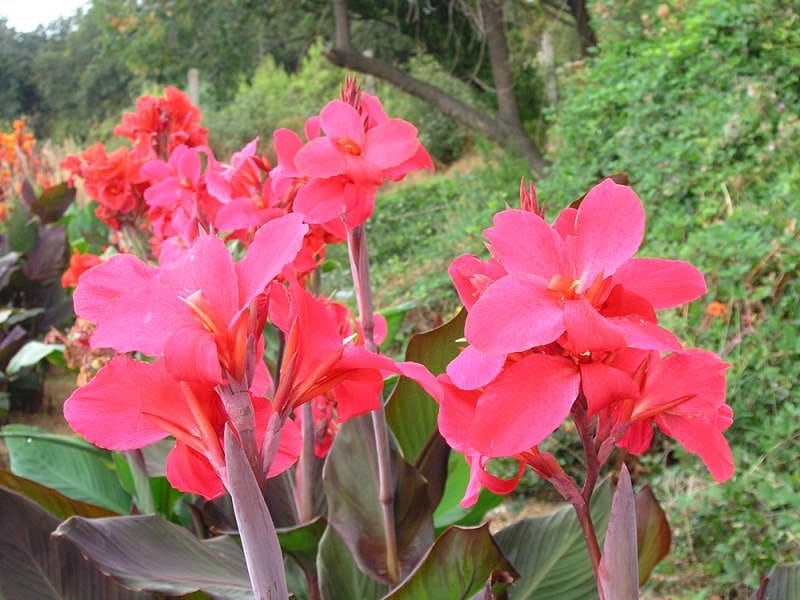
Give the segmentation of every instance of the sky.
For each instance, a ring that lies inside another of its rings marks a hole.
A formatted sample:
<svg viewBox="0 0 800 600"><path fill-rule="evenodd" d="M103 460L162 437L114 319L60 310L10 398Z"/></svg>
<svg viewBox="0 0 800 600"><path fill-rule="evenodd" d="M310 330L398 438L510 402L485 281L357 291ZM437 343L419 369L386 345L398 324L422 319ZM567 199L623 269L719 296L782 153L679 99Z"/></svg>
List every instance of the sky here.
<svg viewBox="0 0 800 600"><path fill-rule="evenodd" d="M0 16L7 18L7 25L19 32L29 32L35 30L38 25L46 25L60 17L72 16L79 7L89 4L89 0L0 0Z"/></svg>

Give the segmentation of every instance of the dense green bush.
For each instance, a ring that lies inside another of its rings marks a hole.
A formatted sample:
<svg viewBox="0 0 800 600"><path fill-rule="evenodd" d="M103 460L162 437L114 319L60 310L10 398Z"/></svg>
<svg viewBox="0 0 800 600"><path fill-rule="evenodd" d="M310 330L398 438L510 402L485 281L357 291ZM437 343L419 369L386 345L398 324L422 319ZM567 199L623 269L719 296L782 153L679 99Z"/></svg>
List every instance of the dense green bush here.
<svg viewBox="0 0 800 600"><path fill-rule="evenodd" d="M644 253L690 259L706 273L710 291L702 303L668 316L669 323L690 343L716 349L730 362L729 393L736 419L729 435L737 460L737 476L725 485L697 488L695 476L682 487L666 488L675 475L656 466L673 511L690 504L689 527L678 527L678 559L692 559L705 566L718 584L756 583L774 561L796 559L800 551L800 524L793 516L800 512L798 449L800 445L800 398L791 383L800 380L800 283L800 241L797 234L800 176L800 17L789 3L776 0L762 2L701 0L668 6L657 2L639 2L644 12L620 15L617 2L598 5L604 34L596 56L568 78L563 94L565 100L551 116L552 174L538 186L541 196L556 205L568 201L605 174L625 170L648 208L649 225ZM695 459L680 465L683 473L689 464L702 471ZM719 303L708 315L704 309L711 301Z"/></svg>

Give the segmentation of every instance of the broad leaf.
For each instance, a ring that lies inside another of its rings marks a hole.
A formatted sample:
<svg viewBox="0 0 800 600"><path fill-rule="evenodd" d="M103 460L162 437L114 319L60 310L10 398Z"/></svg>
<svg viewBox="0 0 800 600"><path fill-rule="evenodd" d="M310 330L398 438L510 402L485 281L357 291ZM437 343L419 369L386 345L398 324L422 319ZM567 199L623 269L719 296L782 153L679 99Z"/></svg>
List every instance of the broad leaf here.
<svg viewBox="0 0 800 600"><path fill-rule="evenodd" d="M767 576L768 581L766 587L763 591L759 590L751 596L751 600L795 600L800 597L800 562L776 564Z"/></svg>
<svg viewBox="0 0 800 600"><path fill-rule="evenodd" d="M76 194L76 188L70 186L65 182L50 187L44 190L38 197L29 202L29 206L32 212L37 215L43 224L53 223L62 217L69 206L75 200Z"/></svg>
<svg viewBox="0 0 800 600"><path fill-rule="evenodd" d="M361 569L383 583L389 584L382 511L378 491L378 466L371 415L364 415L344 423L337 434L324 468L323 483L328 503L328 522L335 529ZM435 507L430 503L425 479L392 448L391 453L392 488L394 495L394 513L397 535L397 544L401 578L406 576L422 557L433 542L434 534L432 515Z"/></svg>
<svg viewBox="0 0 800 600"><path fill-rule="evenodd" d="M333 529L329 526L321 538L317 562L317 569L321 594L324 600L356 599L363 600L377 600L383 597L387 590L386 586L379 583L361 571L355 563L348 549Z"/></svg>
<svg viewBox="0 0 800 600"><path fill-rule="evenodd" d="M593 572L583 536L572 506L567 505L549 514L523 519L499 531L494 537L504 554L521 575L510 589L510 598L517 600L525 599L538 600L584 600L597 597L596 585ZM595 492L592 503L591 512L597 533L601 540L606 528L611 502L611 486L607 479Z"/></svg>
<svg viewBox="0 0 800 600"><path fill-rule="evenodd" d="M277 530L278 539L283 552L295 559L306 573L314 573L316 566L317 551L321 539L326 529L326 524L323 518L319 517L307 523L296 527Z"/></svg>
<svg viewBox="0 0 800 600"><path fill-rule="evenodd" d="M639 577L639 584L643 585L648 579L654 567L669 553L671 542L671 531L664 511L660 506L649 485L646 485L635 494Z"/></svg>
<svg viewBox="0 0 800 600"><path fill-rule="evenodd" d="M42 508L62 520L72 516L81 516L92 518L112 516L116 514L102 507L72 499L51 488L46 487L36 482L13 474L4 470L0 470L0 486L16 492L39 504Z"/></svg>
<svg viewBox="0 0 800 600"><path fill-rule="evenodd" d="M611 508L610 515L601 558L598 568L598 582L602 600L637 600L639 596L638 591L638 573L635 501L628 468L623 464L619 477Z"/></svg>
<svg viewBox="0 0 800 600"><path fill-rule="evenodd" d="M317 555L321 539L327 527L323 518L319 517L311 521L296 527L278 530L278 537L281 548L285 555L292 557L302 571L306 584L318 586L318 577L316 567ZM287 564L287 580L291 573ZM291 581L289 581L290 589L291 591Z"/></svg>
<svg viewBox="0 0 800 600"><path fill-rule="evenodd" d="M455 527L448 528L438 539L420 564L400 586L387 596L385 600L438 600L444 598L468 598L476 594L484 594L477 597L491 597L504 589L516 574L513 568L503 555L489 532L488 523L480 527L467 529ZM496 585L490 585L492 595L486 596L485 589L490 581Z"/></svg>
<svg viewBox="0 0 800 600"><path fill-rule="evenodd" d="M64 522L56 529L54 536L65 539L76 545L84 555L102 571L129 588L179 595L201 590L221 597L248 599L253 597L241 549L233 538L225 537L203 540L194 537L190 532L155 515L92 519L73 517Z"/></svg>
<svg viewBox="0 0 800 600"><path fill-rule="evenodd" d="M379 310L380 314L385 318L387 327L387 333L382 345L386 345L392 342L399 331L400 327L405 316L408 312L417 306L417 302L409 301L395 306Z"/></svg>
<svg viewBox="0 0 800 600"><path fill-rule="evenodd" d="M53 488L72 498L104 507L118 513L129 513L132 497L122 488L116 473L110 452L100 449L77 437L52 434L38 428L25 425L8 425L1 430L0 437L4 438L9 451L11 470L14 474L33 480L45 486Z"/></svg>
<svg viewBox="0 0 800 600"><path fill-rule="evenodd" d="M60 278L66 264L66 232L64 226L60 225L41 228L35 245L23 269L25 276L34 281L43 282L47 280Z"/></svg>
<svg viewBox="0 0 800 600"><path fill-rule="evenodd" d="M6 368L7 375L14 375L22 369L36 364L52 353L63 352L64 348L63 344L46 344L39 341L33 340L26 343L10 360Z"/></svg>
<svg viewBox="0 0 800 600"><path fill-rule="evenodd" d="M389 425L406 460L413 464L418 460L419 455L430 437L437 427L438 404L414 382L406 378L401 378L391 395L386 406L386 414ZM457 316L444 325L425 333L411 336L406 353L406 359L425 365L435 375L443 373L447 365L458 353L457 339L463 337L463 329L467 311L462 310Z"/></svg>
<svg viewBox="0 0 800 600"><path fill-rule="evenodd" d="M84 598L102 598L112 600L143 600L152 598L152 594L134 592L123 588L86 561L72 544L51 541L51 534L59 524L60 519L46 511L36 503L15 492L0 488L0 577L0 598L19 600L72 600Z"/></svg>

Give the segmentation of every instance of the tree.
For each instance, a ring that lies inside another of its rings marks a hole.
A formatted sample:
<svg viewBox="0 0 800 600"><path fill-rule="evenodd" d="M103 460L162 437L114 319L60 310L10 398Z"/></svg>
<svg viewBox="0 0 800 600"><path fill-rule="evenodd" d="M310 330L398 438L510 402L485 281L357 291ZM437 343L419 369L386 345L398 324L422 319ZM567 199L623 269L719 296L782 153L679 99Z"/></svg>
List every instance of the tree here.
<svg viewBox="0 0 800 600"><path fill-rule="evenodd" d="M428 83L415 78L382 59L367 56L353 47L351 31L352 14L347 0L332 0L333 17L335 30L334 43L326 55L334 64L383 79L404 91L422 99L466 126L476 129L500 145L511 145L526 158L534 172L541 173L548 164L541 151L530 138L523 127L515 94L506 36L502 0L479 0L473 8L465 2L453 3L429 3L425 6L436 12L433 19L440 27L442 14L447 14L456 3L460 11L460 17L443 21L456 28L461 27L465 18L472 23L471 35L482 38L489 56L489 69L495 94L496 115L470 106ZM427 44L441 43L447 39L440 36L423 38ZM358 7L363 11L375 10L374 3L366 2ZM421 23L426 18L418 11L415 18ZM463 31L461 37L456 32L450 39L457 40L463 39ZM447 55L439 51L436 58ZM380 11L371 15L381 17Z"/></svg>

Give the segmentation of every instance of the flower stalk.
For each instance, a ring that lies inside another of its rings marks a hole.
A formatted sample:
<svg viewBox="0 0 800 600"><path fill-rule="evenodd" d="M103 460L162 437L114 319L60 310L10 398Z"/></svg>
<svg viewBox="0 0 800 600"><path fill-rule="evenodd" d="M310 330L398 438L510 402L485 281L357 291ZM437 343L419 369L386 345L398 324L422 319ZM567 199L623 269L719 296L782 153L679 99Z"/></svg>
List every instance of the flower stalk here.
<svg viewBox="0 0 800 600"><path fill-rule="evenodd" d="M387 575L394 586L400 579L395 518L394 513L394 494L388 428L384 408L382 406L371 413L375 439L379 479L379 500L381 504L385 544ZM353 281L365 347L372 352L377 352L377 346L374 341L374 312L370 278L369 261L366 232L362 224L348 230L347 244Z"/></svg>

